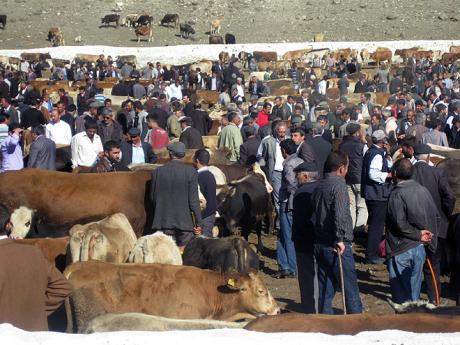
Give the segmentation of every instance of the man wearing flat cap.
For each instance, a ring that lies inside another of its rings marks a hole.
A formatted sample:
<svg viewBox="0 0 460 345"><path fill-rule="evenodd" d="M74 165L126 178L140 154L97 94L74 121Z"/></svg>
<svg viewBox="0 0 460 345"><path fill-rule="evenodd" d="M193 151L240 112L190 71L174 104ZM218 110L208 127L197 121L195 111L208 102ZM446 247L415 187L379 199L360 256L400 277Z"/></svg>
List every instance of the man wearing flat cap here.
<svg viewBox="0 0 460 345"><path fill-rule="evenodd" d="M440 275L441 257L447 236L447 232L450 218L455 205L456 198L450 186L446 175L442 169L429 165L430 159L431 147L425 144L415 145L414 154L416 161L414 165L411 179L428 189L436 205L440 217L440 221L438 231L438 240L436 250L432 251L426 246L426 256L431 262L435 278L434 282L428 266L424 267L424 273L428 296L431 303L438 304L440 299L441 291Z"/></svg>
<svg viewBox="0 0 460 345"><path fill-rule="evenodd" d="M379 257L379 244L382 239L384 231L387 202L391 189L390 181L392 161L389 152L390 148L385 134L383 130L378 130L372 133L372 140L373 144L369 149L364 156L361 185L361 196L365 198L368 211L368 236L366 254L366 262L372 264L381 264L384 260Z"/></svg>
<svg viewBox="0 0 460 345"><path fill-rule="evenodd" d="M130 140L121 144L122 159L122 163L127 166L131 164L140 164L144 163L153 164L156 162L157 158L150 144L141 140L141 131L138 127L133 127L128 130L128 134L130 138Z"/></svg>
<svg viewBox="0 0 460 345"><path fill-rule="evenodd" d="M176 142L167 146L171 161L163 166L156 169L152 172L151 187L150 197L153 204L153 217L152 232L161 231L174 238L178 246L185 246L196 235L200 235L202 231L201 227L202 221L198 195L198 175L196 170L191 166L185 164L181 161L185 156L186 151L184 143Z"/></svg>
<svg viewBox="0 0 460 345"><path fill-rule="evenodd" d="M316 164L312 162L304 162L293 169L299 186L294 196L293 203L292 234L292 238L295 247L296 255L298 278L302 308L304 313L318 313L318 287L316 273L316 266L313 254L314 230L312 220L312 216L315 210L311 197L318 184L319 175Z"/></svg>
<svg viewBox="0 0 460 345"><path fill-rule="evenodd" d="M178 119L182 130L182 132L179 138L180 142L184 143L186 149L200 149L204 147L204 146L201 134L196 128L192 127L193 123L192 118L187 116L184 116Z"/></svg>

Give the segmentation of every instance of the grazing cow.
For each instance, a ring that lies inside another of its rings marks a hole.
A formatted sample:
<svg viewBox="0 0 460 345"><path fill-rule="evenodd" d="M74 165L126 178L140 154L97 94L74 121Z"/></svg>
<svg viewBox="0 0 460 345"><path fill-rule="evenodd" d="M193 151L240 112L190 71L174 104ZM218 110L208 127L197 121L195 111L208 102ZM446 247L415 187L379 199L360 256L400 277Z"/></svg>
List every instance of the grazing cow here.
<svg viewBox="0 0 460 345"><path fill-rule="evenodd" d="M268 62L273 61L277 61L278 59L277 53L276 52L264 51L254 51L253 54L253 58L254 58L256 62L266 61Z"/></svg>
<svg viewBox="0 0 460 345"><path fill-rule="evenodd" d="M234 35L229 33L226 33L225 38L225 44L236 44L236 39Z"/></svg>
<svg viewBox="0 0 460 345"><path fill-rule="evenodd" d="M209 44L223 44L224 42L222 36L213 34L209 36Z"/></svg>
<svg viewBox="0 0 460 345"><path fill-rule="evenodd" d="M140 15L136 22L134 23L134 27L148 26L152 26L153 20L153 16L151 16L143 14L144 15Z"/></svg>
<svg viewBox="0 0 460 345"><path fill-rule="evenodd" d="M64 273L73 286L73 291L66 306L67 315L71 315L74 319L68 320L68 331L74 330L80 332L85 328L89 321L97 316L108 313L138 312L171 318L188 319L208 319L233 321L248 317L252 318L260 314L277 315L280 309L257 273L242 274L238 273L224 274L192 267L155 264L113 264L96 261L89 261L70 265Z"/></svg>
<svg viewBox="0 0 460 345"><path fill-rule="evenodd" d="M174 319L140 313L134 313L112 314L108 313L97 317L90 321L82 333L88 334L98 332L131 331L155 331L194 330L218 329L225 328L242 328L248 323L244 322L230 322L215 320L192 320Z"/></svg>
<svg viewBox="0 0 460 345"><path fill-rule="evenodd" d="M258 174L249 174L241 179L230 183L228 188L222 188L221 193L217 196L218 200L218 210L223 220L224 225L223 230L224 234L229 233L233 235L238 233L236 226L241 227L241 234L247 241L251 230L255 230L258 238L257 251L261 252L263 248L262 239L262 222L264 221L268 228L272 228L271 206L270 196L266 189L264 178Z"/></svg>
<svg viewBox="0 0 460 345"><path fill-rule="evenodd" d="M128 262L135 263L153 263L175 265L182 265L182 259L180 251L172 237L171 237L159 231L156 233L139 238L134 246L131 250L129 255Z"/></svg>
<svg viewBox="0 0 460 345"><path fill-rule="evenodd" d="M233 238L215 238L197 237L188 243L184 249L183 256L183 264L189 266L193 266L204 269L210 269L222 273L228 273L232 272L247 273L251 271L257 271L259 268L259 259L257 255L245 240L237 237Z"/></svg>
<svg viewBox="0 0 460 345"><path fill-rule="evenodd" d="M215 19L211 21L210 26L211 24L210 34L213 35L220 34L221 24L221 20L219 19Z"/></svg>
<svg viewBox="0 0 460 345"><path fill-rule="evenodd" d="M0 15L0 22L2 25L2 29L5 29L7 20L7 15Z"/></svg>
<svg viewBox="0 0 460 345"><path fill-rule="evenodd" d="M59 271L63 272L67 266L68 262L67 256L69 243L69 237L53 238L48 238L26 239L20 239L16 240L17 243L31 245L35 246L41 250L45 258L49 262L56 267Z"/></svg>
<svg viewBox="0 0 460 345"><path fill-rule="evenodd" d="M176 28L179 24L179 15L177 14L166 14L162 19L160 23L160 25L165 26L170 26L170 24L173 24L173 27Z"/></svg>
<svg viewBox="0 0 460 345"><path fill-rule="evenodd" d="M195 33L195 31L191 25L187 24L180 24L179 27L180 27L180 31L181 37L186 38L187 38L191 35L194 35Z"/></svg>
<svg viewBox="0 0 460 345"><path fill-rule="evenodd" d="M117 14L108 14L110 15L106 15L102 18L101 19L101 24L104 24L105 27L109 26L111 22L112 23L115 23L115 27L118 28L120 19L120 16Z"/></svg>
<svg viewBox="0 0 460 345"><path fill-rule="evenodd" d="M122 263L127 261L130 251L134 246L136 242L136 236L128 220L125 215L121 213L117 213L101 220L83 225L78 224L73 226L69 231L70 239L70 249L72 262L95 260L117 263Z"/></svg>
<svg viewBox="0 0 460 345"><path fill-rule="evenodd" d="M123 25L127 27L133 27L135 23L136 23L139 18L140 15L138 14L127 14L122 21L121 25Z"/></svg>
<svg viewBox="0 0 460 345"><path fill-rule="evenodd" d="M85 223L106 217L119 212L126 215L137 236L142 236L148 215L150 216L151 208L149 196L150 180L150 172L146 171L110 173L106 174L73 174L35 169L25 169L20 171L1 173L0 178L0 199L10 211L23 206L36 210L36 214L43 224L53 224L60 225L65 224L69 230L73 225Z"/></svg>
<svg viewBox="0 0 460 345"><path fill-rule="evenodd" d="M394 315L390 314L386 315L366 314L342 315L322 315L291 313L287 313L279 316L264 316L248 323L245 329L260 332L308 332L323 333L333 335L353 335L367 331L398 330L410 332L425 333L456 332L460 332L460 317L451 315L409 314Z"/></svg>
<svg viewBox="0 0 460 345"><path fill-rule="evenodd" d="M153 30L151 26L143 25L144 26L137 27L135 30L135 34L138 40L138 44L140 41L141 37L147 37L147 42L153 42Z"/></svg>

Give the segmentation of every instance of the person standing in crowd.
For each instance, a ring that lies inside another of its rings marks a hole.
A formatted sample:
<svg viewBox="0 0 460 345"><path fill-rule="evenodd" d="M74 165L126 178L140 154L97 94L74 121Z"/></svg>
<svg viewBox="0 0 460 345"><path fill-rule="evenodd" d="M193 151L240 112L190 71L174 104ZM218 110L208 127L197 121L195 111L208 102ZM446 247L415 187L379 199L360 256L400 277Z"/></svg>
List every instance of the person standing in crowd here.
<svg viewBox="0 0 460 345"><path fill-rule="evenodd" d="M85 167L92 167L95 163L98 156L103 154L103 146L100 137L96 134L97 130L97 121L89 119L85 123L85 131L77 134L72 138L71 145L72 167L76 168L80 166Z"/></svg>
<svg viewBox="0 0 460 345"><path fill-rule="evenodd" d="M31 100L31 106L23 112L22 116L21 117L21 127L25 129L34 127L40 125L45 125L46 123L45 117L44 117L43 113L39 110L41 101L40 99L35 99Z"/></svg>
<svg viewBox="0 0 460 345"><path fill-rule="evenodd" d="M148 115L146 119L149 130L146 136L145 141L150 144L153 150L159 150L166 147L169 142L168 134L164 129L159 126L158 121L154 116Z"/></svg>
<svg viewBox="0 0 460 345"><path fill-rule="evenodd" d="M441 119L433 119L429 121L428 120L427 125L428 131L422 134L421 143L425 144L429 144L447 147L449 146L447 137L445 133L440 131L443 125Z"/></svg>
<svg viewBox="0 0 460 345"><path fill-rule="evenodd" d="M132 127L128 132L130 139L129 141L121 143L121 162L123 165L128 166L131 164L140 164L144 163L153 164L156 162L157 158L155 153L153 152L152 147L148 142L142 142L141 137L141 133L138 127Z"/></svg>
<svg viewBox="0 0 460 345"><path fill-rule="evenodd" d="M214 226L217 209L216 186L216 181L214 175L209 171L208 166L210 158L209 152L205 149L200 149L195 152L194 159L194 165L198 172L198 183L201 191L206 201L206 208L201 212L203 236L212 237L212 230Z"/></svg>
<svg viewBox="0 0 460 345"><path fill-rule="evenodd" d="M427 290L430 303L439 304L441 293L440 270L441 272L441 260L444 247L445 248L449 223L455 204L456 198L449 184L446 174L442 169L429 165L430 159L431 147L425 144L420 144L415 147L414 151L416 160L411 178L426 188L430 193L437 208L440 218L437 246L435 251L426 250L426 257L430 260L436 281L436 287L433 281L429 266L425 264L424 271L425 281L427 286ZM438 296L435 292L438 291Z"/></svg>
<svg viewBox="0 0 460 345"><path fill-rule="evenodd" d="M198 196L198 173L194 168L183 163L182 160L185 156L185 145L180 142L172 143L167 146L171 161L164 165L152 171L151 188L150 197L153 203L153 216L152 231L162 231L173 238L176 242L178 246L185 246L196 235L202 234L202 222L201 213Z"/></svg>
<svg viewBox="0 0 460 345"><path fill-rule="evenodd" d="M228 124L222 130L219 135L218 144L218 148L220 149L225 147L230 150L229 158L230 162L237 162L240 156L239 149L243 142L242 136L238 126L240 124L241 120L240 116L237 113L233 112L228 115Z"/></svg>
<svg viewBox="0 0 460 345"><path fill-rule="evenodd" d="M353 235L353 226L350 211L349 198L346 184L344 179L347 173L349 163L346 154L339 151L330 153L325 163L324 171L325 177L319 183L312 196L315 209L314 216L314 254L318 267L318 285L319 289L318 312L325 314L333 314L332 301L341 279L341 274L339 268L339 258L342 262L346 307L349 314L362 313L362 304L360 298L354 259L352 251Z"/></svg>
<svg viewBox="0 0 460 345"><path fill-rule="evenodd" d="M361 234L365 234L365 227L368 216L367 206L365 200L361 195L361 179L364 156L368 149L366 142L362 138L360 125L355 123L349 123L346 129L348 135L344 137L342 142L339 147L339 150L347 154L349 161L349 165L347 174L345 178L350 199L350 209L353 227L356 232Z"/></svg>
<svg viewBox="0 0 460 345"><path fill-rule="evenodd" d="M24 167L22 149L21 150L20 140L22 136L23 131L19 123L13 123L15 122L9 124L8 129L8 135L1 144L2 163L0 172L10 171L15 170L19 170Z"/></svg>
<svg viewBox="0 0 460 345"><path fill-rule="evenodd" d="M173 112L168 118L167 121L167 129L170 141L171 140L178 138L177 139L180 137L181 133L181 129L180 125L179 120L183 115L183 113L180 105L177 101L172 104Z"/></svg>
<svg viewBox="0 0 460 345"><path fill-rule="evenodd" d="M44 130L43 126L37 126L32 128L31 132L33 141L31 145L29 154L27 168L34 168L43 169L55 171L56 169L56 145L54 141L44 136Z"/></svg>
<svg viewBox="0 0 460 345"><path fill-rule="evenodd" d="M315 164L311 162L304 162L293 169L299 186L293 198L292 227L292 239L295 247L301 302L304 313L318 313L318 284L316 272L317 272L316 264L313 253L314 237L314 225L312 219L315 209L312 199L312 195L318 184L319 175Z"/></svg>
<svg viewBox="0 0 460 345"><path fill-rule="evenodd" d="M98 123L98 127L97 132L100 137L103 144L104 144L108 141L115 141L119 143L123 140L123 134L122 127L113 118L112 109L108 108L104 108L102 111L103 120Z"/></svg>
<svg viewBox="0 0 460 345"><path fill-rule="evenodd" d="M104 151L102 155L99 155L95 165L92 167L91 172L96 173L101 173L123 171L131 171L126 165L121 162L121 151L120 144L115 141L109 141L104 144Z"/></svg>
<svg viewBox="0 0 460 345"><path fill-rule="evenodd" d="M68 123L61 121L61 116L58 110L53 109L50 114L51 122L46 125L46 138L50 139L57 145L70 145L72 137L72 131Z"/></svg>
<svg viewBox="0 0 460 345"><path fill-rule="evenodd" d="M315 162L316 156L315 158L315 153L310 143L305 140L305 130L299 127L297 128L292 128L290 129L291 133L291 136L295 143L298 145L297 150L297 154L303 161L308 162Z"/></svg>
<svg viewBox="0 0 460 345"><path fill-rule="evenodd" d="M44 257L40 249L32 245L20 244L7 237L11 227L9 210L4 206L0 204L0 281L2 282L0 298L0 323L8 323L27 331L48 331L48 322L47 317L60 307L66 298L72 291L70 282L50 263Z"/></svg>
<svg viewBox="0 0 460 345"><path fill-rule="evenodd" d="M286 139L280 143L281 151L284 159L283 166L281 185L279 192L279 208L280 230L276 245L277 261L279 269L273 276L278 279L289 277L296 277L297 270L296 259L294 244L292 240L292 212L294 195L297 188L297 182L295 177L294 168L303 163L302 159L298 157L296 153L297 147L296 143L291 139Z"/></svg>
<svg viewBox="0 0 460 345"><path fill-rule="evenodd" d="M246 139L242 145L241 143L240 150L240 157L238 163L243 166L252 166L257 160L257 152L260 145L261 141L256 134L256 128L253 126L247 126L242 128L245 135Z"/></svg>
<svg viewBox="0 0 460 345"><path fill-rule="evenodd" d="M388 197L391 190L391 185L388 180L391 179L391 170L392 162L388 152L390 148L385 134L383 130L377 130L372 135L372 140L373 144L369 149L364 156L361 183L361 196L365 199L368 212L368 235L366 253L366 262L370 264L382 264L384 260L379 257L379 245L383 235L384 231L386 210Z"/></svg>
<svg viewBox="0 0 460 345"><path fill-rule="evenodd" d="M10 122L11 123L15 122L20 123L20 120L18 112L11 104L12 102L10 97L2 97L0 102L1 106L1 111L0 111L3 115L7 116Z"/></svg>
<svg viewBox="0 0 460 345"><path fill-rule="evenodd" d="M389 273L390 287L393 302L400 304L410 301L416 301L420 299L423 266L426 256L424 245L428 245L431 252L436 250L436 240L440 223L440 215L429 191L411 178L413 170L412 162L405 158L396 162L392 170L395 185L388 199L386 243L387 268Z"/></svg>
<svg viewBox="0 0 460 345"><path fill-rule="evenodd" d="M317 122L312 124L312 138L306 143L311 146L316 164L318 168L318 172L321 178L323 174L324 164L329 154L332 150L332 144L325 140L322 135L323 131L322 125Z"/></svg>
<svg viewBox="0 0 460 345"><path fill-rule="evenodd" d="M184 116L178 120L181 126L182 132L179 139L180 142L184 143L186 149L200 149L204 147L202 136L198 130L192 127L193 123L191 117Z"/></svg>

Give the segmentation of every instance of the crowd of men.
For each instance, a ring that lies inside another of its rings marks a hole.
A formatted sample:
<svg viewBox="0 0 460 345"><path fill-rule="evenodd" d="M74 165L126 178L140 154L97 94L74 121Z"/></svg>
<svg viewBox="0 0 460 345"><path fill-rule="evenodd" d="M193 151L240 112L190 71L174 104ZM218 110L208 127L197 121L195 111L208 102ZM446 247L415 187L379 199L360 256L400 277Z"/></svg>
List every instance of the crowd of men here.
<svg viewBox="0 0 460 345"><path fill-rule="evenodd" d="M324 77L316 76L312 66L290 70L289 74L299 94L275 98L274 104L257 101L262 96L269 95L270 90L262 80L251 79L246 89L243 72L234 56L227 63L215 62L209 79L194 70L194 80L186 69L149 64L142 70L125 63L120 69L102 56L93 70L79 65L73 69L60 69L53 74L63 79L88 81L81 87L75 101L62 90L58 102L53 105L45 88L41 95L26 85L32 71L24 82L14 79L22 74L9 71L0 75L0 91L2 110L0 117L1 171L19 170L25 166L53 170L57 147L70 145L73 168L84 167L96 172L124 171L129 164L156 162L155 152L167 148L173 161L153 172L152 185L156 192L151 194L156 206L153 229L166 229L183 246L196 234L210 235L216 210L215 183L209 175L203 176L210 159L205 153L202 137L209 133L212 123L209 113L190 100L194 89L203 88L220 92L219 103L228 111L220 120L218 148L227 148L230 163L248 166L258 161L273 188L272 197L277 216L276 227L278 234L276 253L279 270L273 275L277 278L298 277L304 309L308 312L332 313L332 300L341 280L340 261L343 272L347 310L351 313L362 312L352 247L356 235L367 235L366 263L381 264L385 261L390 275L390 284L393 300L398 303L419 299L424 272L430 301L440 304L440 261L455 198L443 171L430 163L430 144L460 148L460 101L459 72L456 64L445 65L425 59L407 61L403 80L400 74L390 75L388 67L382 64L372 80L367 80L356 61L326 59ZM106 76L135 78L134 85L122 80L112 88L112 94L134 97L125 101L117 113L113 111L112 102L96 84ZM198 204L183 198L171 200L180 191L196 200L196 189L185 187L198 182L211 206L200 214ZM329 78L338 78L341 97L334 112L330 110L326 94ZM179 162L187 149L198 149L194 161L199 173ZM23 162L23 143L21 132L30 129L32 140L26 166ZM360 94L359 104L348 102L348 80L359 75L354 92ZM371 104L373 91L391 92L387 105ZM395 146L401 146L404 158L393 163L391 155ZM333 151L333 137L342 139L338 151ZM276 73L268 69L263 79L277 78ZM147 79L151 82L146 87L138 79ZM424 266L426 260L432 270Z"/></svg>

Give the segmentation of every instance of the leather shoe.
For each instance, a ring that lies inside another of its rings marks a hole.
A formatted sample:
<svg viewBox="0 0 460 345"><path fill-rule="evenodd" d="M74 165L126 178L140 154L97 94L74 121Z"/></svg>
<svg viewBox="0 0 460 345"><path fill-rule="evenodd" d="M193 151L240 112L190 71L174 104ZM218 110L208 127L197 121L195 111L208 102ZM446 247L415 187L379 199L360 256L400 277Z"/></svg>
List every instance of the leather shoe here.
<svg viewBox="0 0 460 345"><path fill-rule="evenodd" d="M280 270L275 273L274 273L272 277L276 279L282 279L288 276L291 273L287 270Z"/></svg>

